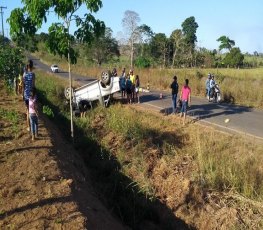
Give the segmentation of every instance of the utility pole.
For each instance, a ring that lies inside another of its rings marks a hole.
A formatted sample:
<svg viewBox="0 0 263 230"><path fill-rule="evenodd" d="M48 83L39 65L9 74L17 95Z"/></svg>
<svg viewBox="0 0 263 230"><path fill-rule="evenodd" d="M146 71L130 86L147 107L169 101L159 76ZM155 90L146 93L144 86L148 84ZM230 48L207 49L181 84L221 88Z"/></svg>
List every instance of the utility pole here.
<svg viewBox="0 0 263 230"><path fill-rule="evenodd" d="M7 9L7 7L0 6L1 19L2 25L2 34L4 38L4 31L3 18L3 12L4 14L3 9Z"/></svg>

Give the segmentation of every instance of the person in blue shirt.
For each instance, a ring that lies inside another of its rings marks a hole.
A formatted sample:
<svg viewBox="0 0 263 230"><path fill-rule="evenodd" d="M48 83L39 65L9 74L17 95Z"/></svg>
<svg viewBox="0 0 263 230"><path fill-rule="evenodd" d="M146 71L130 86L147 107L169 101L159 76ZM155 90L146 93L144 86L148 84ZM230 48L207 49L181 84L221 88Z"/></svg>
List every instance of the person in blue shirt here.
<svg viewBox="0 0 263 230"><path fill-rule="evenodd" d="M23 78L23 88L22 93L23 91L23 97L26 108L26 112L27 118L26 117L27 130L30 131L29 113L29 100L31 93L33 87L35 87L35 74L33 71L33 61L29 59L26 70L24 73Z"/></svg>

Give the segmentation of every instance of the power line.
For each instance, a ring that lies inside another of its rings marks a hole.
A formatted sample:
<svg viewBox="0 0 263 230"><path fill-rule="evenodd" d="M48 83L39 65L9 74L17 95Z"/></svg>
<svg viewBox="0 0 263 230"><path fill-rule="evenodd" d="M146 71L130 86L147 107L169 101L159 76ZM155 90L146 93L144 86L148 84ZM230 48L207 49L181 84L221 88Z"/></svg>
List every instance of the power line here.
<svg viewBox="0 0 263 230"><path fill-rule="evenodd" d="M3 18L3 12L4 14L3 9L7 9L7 7L0 6L1 19L2 23L2 34L4 38L4 31Z"/></svg>

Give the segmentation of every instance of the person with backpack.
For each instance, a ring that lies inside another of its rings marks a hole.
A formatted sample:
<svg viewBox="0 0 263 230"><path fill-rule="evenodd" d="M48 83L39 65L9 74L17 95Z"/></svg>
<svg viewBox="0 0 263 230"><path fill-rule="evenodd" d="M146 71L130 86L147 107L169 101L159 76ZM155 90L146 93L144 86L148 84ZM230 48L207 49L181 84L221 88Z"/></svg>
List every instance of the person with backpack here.
<svg viewBox="0 0 263 230"><path fill-rule="evenodd" d="M171 85L170 86L171 90L172 88L172 113L175 114L176 114L177 110L177 96L179 88L177 81L177 76L174 76L173 79L173 81Z"/></svg>

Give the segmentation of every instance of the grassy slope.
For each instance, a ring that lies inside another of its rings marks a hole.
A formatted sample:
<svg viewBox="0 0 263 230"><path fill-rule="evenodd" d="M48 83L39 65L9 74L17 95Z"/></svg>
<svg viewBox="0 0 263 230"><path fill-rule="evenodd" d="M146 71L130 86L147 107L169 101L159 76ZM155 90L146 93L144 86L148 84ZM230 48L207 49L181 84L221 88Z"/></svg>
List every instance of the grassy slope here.
<svg viewBox="0 0 263 230"><path fill-rule="evenodd" d="M124 222L135 228L144 224L146 219L157 225L166 224L167 229L171 229L179 222L170 216L169 212L181 218L184 222L200 229L210 229L227 227L250 229L261 229L263 225L263 217L262 202L263 198L262 143L246 140L241 137L226 135L204 127L194 124L182 127L179 118L167 117L138 110L134 107L117 104L108 109L98 108L88 113L86 118L75 120L76 130L76 147L82 155L92 173L94 182L99 192L104 195L105 202L122 218ZM37 86L44 94L45 102L56 112L55 123L63 128L69 127L65 113L67 108L61 102L63 91L60 80L53 78L52 83L46 77L42 77L42 73L37 73Z"/></svg>

